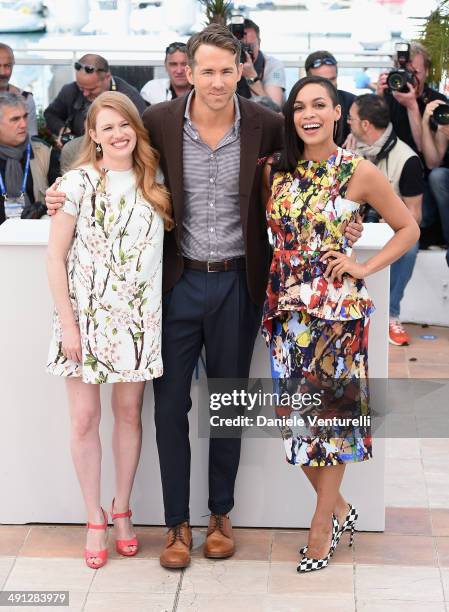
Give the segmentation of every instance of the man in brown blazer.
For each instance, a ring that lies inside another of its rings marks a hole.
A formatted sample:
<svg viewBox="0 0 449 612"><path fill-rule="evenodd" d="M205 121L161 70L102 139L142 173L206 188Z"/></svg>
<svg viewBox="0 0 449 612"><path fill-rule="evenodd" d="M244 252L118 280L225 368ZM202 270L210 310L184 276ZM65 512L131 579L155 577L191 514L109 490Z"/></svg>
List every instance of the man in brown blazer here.
<svg viewBox="0 0 449 612"><path fill-rule="evenodd" d="M208 378L248 378L255 338L260 325L270 260L265 215L265 205L261 193L263 167L268 157L282 146L283 121L280 116L234 93L242 72L239 43L226 27L212 25L190 38L187 44L188 66L185 72L194 90L186 97L152 106L142 116L152 144L160 153L160 165L173 200L175 229L165 236L164 249L162 351L164 375L154 381L156 435L159 454L166 523L168 527L167 543L159 558L162 566L170 568L184 568L189 564L192 539L189 517L190 452L188 413L191 407L190 390L193 371L204 345ZM237 437L211 438L209 450L209 507L211 514L204 550L205 557L226 558L234 553L234 542L229 514L234 504L234 486L239 463L241 440ZM65 199L52 188L47 193L47 205L55 210Z"/></svg>
<svg viewBox="0 0 449 612"><path fill-rule="evenodd" d="M187 45L188 62L187 76L194 88L190 96L151 106L142 116L153 146L161 153L160 165L173 201L175 230L166 234L164 246L162 354L165 374L154 382L156 431L163 489L166 523L169 528L167 545L161 555L161 564L166 567L184 567L190 562L191 531L189 525L190 452L188 419L191 379L203 345L206 351L206 369L209 378L248 378L255 337L259 328L270 260L264 205L261 198L261 181L264 164L269 155L282 147L282 117L234 94L241 75L239 43L225 26L212 25L190 39ZM226 558L234 553L234 542L228 514L234 505L234 485L239 462L241 439L237 436L232 438L211 438L209 454L209 508L211 513L204 553L209 558Z"/></svg>

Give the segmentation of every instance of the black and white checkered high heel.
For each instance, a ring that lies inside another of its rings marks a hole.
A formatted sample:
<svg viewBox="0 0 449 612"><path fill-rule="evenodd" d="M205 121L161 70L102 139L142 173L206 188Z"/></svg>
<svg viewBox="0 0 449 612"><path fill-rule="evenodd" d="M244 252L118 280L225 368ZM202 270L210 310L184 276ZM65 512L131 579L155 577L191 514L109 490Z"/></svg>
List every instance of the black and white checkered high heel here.
<svg viewBox="0 0 449 612"><path fill-rule="evenodd" d="M314 571L325 568L328 564L338 542L337 539L340 528L338 521L334 515L332 515L332 534L331 545L328 553L325 557L321 559L309 558L305 553L296 570L301 573Z"/></svg>
<svg viewBox="0 0 449 612"><path fill-rule="evenodd" d="M349 509L348 513L345 518L343 525L339 529L339 533L337 537L336 545L338 544L342 536L345 531L351 531L349 543L349 547L353 546L354 539L355 525L358 518L358 512L355 507L348 503ZM299 553L302 555L306 554L308 548L307 544L299 549ZM332 556L334 550L331 555Z"/></svg>
<svg viewBox="0 0 449 612"><path fill-rule="evenodd" d="M351 531L349 542L349 547L353 546L354 539L355 525L358 518L358 512L355 507L348 503L349 507L349 511L342 526L340 530L340 534L338 539L340 539L344 532L347 531Z"/></svg>

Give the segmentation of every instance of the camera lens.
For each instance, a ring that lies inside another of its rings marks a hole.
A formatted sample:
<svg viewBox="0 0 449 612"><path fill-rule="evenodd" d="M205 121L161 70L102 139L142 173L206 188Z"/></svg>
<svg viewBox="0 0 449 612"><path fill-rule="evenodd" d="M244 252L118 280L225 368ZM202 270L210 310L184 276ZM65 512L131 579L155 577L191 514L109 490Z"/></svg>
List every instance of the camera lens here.
<svg viewBox="0 0 449 612"><path fill-rule="evenodd" d="M388 86L391 90L395 91L399 91L404 88L406 88L406 78L405 74L397 71L393 71L388 75L387 82Z"/></svg>
<svg viewBox="0 0 449 612"><path fill-rule="evenodd" d="M445 104L441 104L434 109L433 113L433 117L436 123L440 125L449 125L449 105Z"/></svg>

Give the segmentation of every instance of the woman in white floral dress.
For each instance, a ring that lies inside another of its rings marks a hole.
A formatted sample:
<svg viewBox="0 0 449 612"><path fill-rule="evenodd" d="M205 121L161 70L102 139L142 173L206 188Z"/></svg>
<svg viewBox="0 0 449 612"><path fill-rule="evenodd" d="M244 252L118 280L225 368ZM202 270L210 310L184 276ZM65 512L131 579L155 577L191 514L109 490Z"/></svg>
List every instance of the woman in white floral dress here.
<svg viewBox="0 0 449 612"><path fill-rule="evenodd" d="M116 471L116 495L111 508L117 536L116 550L127 557L136 554L138 545L130 521L129 500L141 448L141 410L145 381L162 375L161 344L161 299L163 230L173 226L169 196L158 175L158 155L150 146L147 133L135 107L127 97L117 92L106 92L97 97L89 109L83 148L75 167L62 178L59 188L65 195L65 203L52 219L48 251L48 277L55 304L53 334L46 371L66 378L71 420L71 450L87 510L88 526L85 559L88 567L99 568L108 560L105 544L107 517L100 503L101 442L99 437L100 405L99 383L113 383L112 406L114 417L113 447Z"/></svg>

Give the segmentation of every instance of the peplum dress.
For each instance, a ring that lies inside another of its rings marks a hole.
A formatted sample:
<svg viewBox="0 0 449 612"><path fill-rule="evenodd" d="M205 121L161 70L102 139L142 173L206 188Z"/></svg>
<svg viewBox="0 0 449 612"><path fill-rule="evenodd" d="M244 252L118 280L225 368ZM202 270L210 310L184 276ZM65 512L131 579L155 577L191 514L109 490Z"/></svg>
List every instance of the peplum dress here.
<svg viewBox="0 0 449 612"><path fill-rule="evenodd" d="M275 416L283 422L280 426L288 463L295 465L316 467L367 460L373 455L369 418L368 368L368 343L369 317L375 308L363 281L344 274L341 281L329 282L323 275L327 265L319 259L328 250L344 252L349 255L351 250L344 235L347 224L355 218L361 205L345 198L349 181L362 158L339 147L330 158L321 162L299 160L294 172L271 171L271 193L266 212L269 237L273 252L263 313L262 332L269 347L274 390L280 396L308 397L308 401L277 404ZM311 404L310 397L318 398Z"/></svg>

